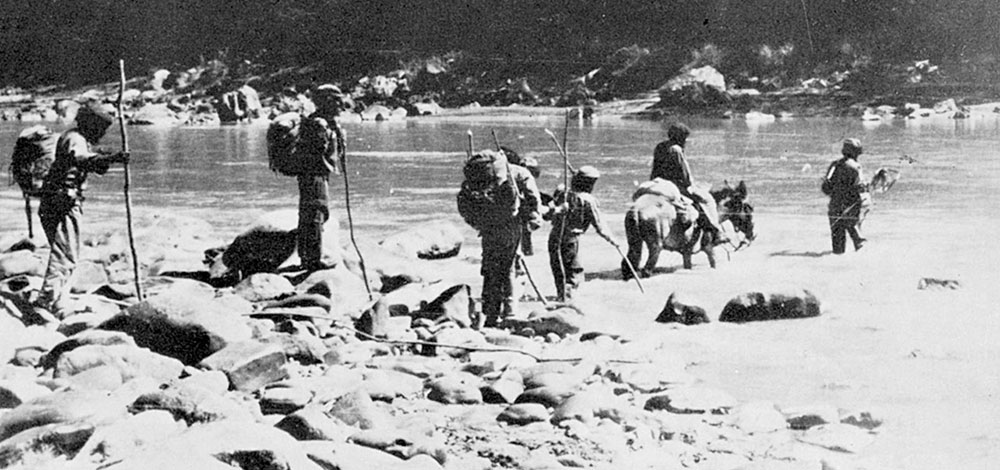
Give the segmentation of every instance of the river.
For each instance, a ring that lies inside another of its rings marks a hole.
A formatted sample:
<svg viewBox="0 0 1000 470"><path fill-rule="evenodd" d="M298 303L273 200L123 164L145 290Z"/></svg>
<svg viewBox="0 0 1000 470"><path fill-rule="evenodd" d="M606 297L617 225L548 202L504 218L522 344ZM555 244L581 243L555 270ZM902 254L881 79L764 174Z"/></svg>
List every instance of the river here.
<svg viewBox="0 0 1000 470"><path fill-rule="evenodd" d="M938 119L864 123L857 120L818 118L755 123L738 120L689 120L693 132L687 151L696 180L711 183L746 181L755 207L759 241L711 271L700 256L693 271L668 271L646 280L645 296L617 279L617 255L595 236L584 236L583 263L590 275L577 300L599 319L637 337L653 338L689 359L692 371L709 385L723 388L742 400L768 400L782 407L825 403L844 409L872 409L886 421L877 441L860 455L873 468L929 469L952 468L993 468L1000 455L1000 346L995 291L1000 282L997 242L1000 187L1000 119L986 116L962 120ZM396 123L346 123L352 211L359 235L375 239L419 222L447 218L467 233L463 255L476 259L476 237L457 215L454 202L470 130L478 147L493 147L493 130L503 143L541 162L540 189L550 192L561 180L561 161L545 129L562 136L563 118L550 115L507 117L433 117ZM297 205L295 180L273 174L267 166L264 124L239 126L175 128L130 127L134 203L137 211L173 210L202 217L227 237L239 233L253 215ZM620 220L636 183L648 177L652 148L665 137L668 123L602 116L568 126L569 153L574 165L594 164L603 174L595 190L615 234L623 240ZM862 252L830 256L824 197L819 190L820 177L845 137L859 137L866 151L860 159L869 177L881 166L901 172L899 182L888 192L875 195L875 208L865 227L869 243ZM728 298L742 291L789 283L812 289L823 302L824 315L818 319L735 326L721 323L678 329L652 323L669 292L686 289L701 296L717 312ZM86 218L121 217L121 169L91 179ZM0 236L24 232L24 215L16 187L0 187ZM921 277L956 279L963 285L958 291L922 291L915 288ZM0 122L0 149L12 149L16 133L26 125ZM345 221L342 180L332 185L332 212ZM542 253L531 261L544 291L553 291ZM677 266L678 256L663 257L660 267ZM104 144L117 148L118 136L112 131Z"/></svg>

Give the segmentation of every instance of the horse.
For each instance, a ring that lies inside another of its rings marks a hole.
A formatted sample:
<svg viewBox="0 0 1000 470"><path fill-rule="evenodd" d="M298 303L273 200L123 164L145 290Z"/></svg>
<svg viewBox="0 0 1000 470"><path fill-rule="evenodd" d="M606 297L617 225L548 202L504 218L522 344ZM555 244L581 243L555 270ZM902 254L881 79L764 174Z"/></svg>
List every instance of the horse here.
<svg viewBox="0 0 1000 470"><path fill-rule="evenodd" d="M714 247L717 243L715 234L702 228L702 224L698 222L698 212L689 204L683 204L680 192L673 183L662 180L655 180L648 184L644 183L633 197L633 201L625 216L625 229L628 245L627 261L637 268L641 259L643 245L648 246L649 256L645 264L637 273L642 277L650 276L657 263L660 253L663 249L678 252L682 255L684 269L692 269L691 257L694 253L703 252L707 255L711 268L716 268ZM737 249L749 244L755 239L753 216L753 206L747 202L747 185L742 181L734 188L726 181L723 188L709 192L718 210L720 224L728 219L736 231L744 236ZM623 259L621 272L626 279L631 277L631 270ZM654 185L658 190L648 191Z"/></svg>

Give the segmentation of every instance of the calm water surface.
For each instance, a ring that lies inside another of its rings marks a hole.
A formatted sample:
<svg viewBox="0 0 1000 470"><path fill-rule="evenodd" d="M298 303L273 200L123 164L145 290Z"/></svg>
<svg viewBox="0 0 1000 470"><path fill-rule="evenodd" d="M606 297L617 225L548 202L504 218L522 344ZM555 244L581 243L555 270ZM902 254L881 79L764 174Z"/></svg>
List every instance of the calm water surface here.
<svg viewBox="0 0 1000 470"><path fill-rule="evenodd" d="M826 202L817 185L828 162L837 156L840 141L848 135L861 138L866 152L861 159L869 176L880 166L902 171L900 185L877 199L880 211L938 218L943 211L962 211L968 215L997 216L1000 212L994 201L1000 177L997 145L1000 141L1000 120L988 118L966 120L900 121L872 125L845 119L802 119L756 124L740 121L689 121L694 131L687 150L696 179L717 185L725 181L747 181L759 213L822 214ZM409 223L444 218L459 221L454 205L469 130L473 132L477 148L493 146L491 131L496 131L502 143L537 158L544 172L538 185L549 192L561 181L561 162L546 128L562 136L562 117L511 118L429 118L397 123L347 124L350 186L354 219L360 230L379 233L395 231ZM245 225L246 210L262 212L296 206L295 180L272 173L267 167L264 123L238 126L169 128L129 127L133 157L133 202L139 210L163 207L204 216L225 233L238 231ZM635 184L648 176L653 146L665 137L666 123L606 117L568 127L569 151L573 165L593 164L604 174L595 191L606 212L622 213ZM91 179L89 198L96 203L113 203L121 197L121 170ZM0 149L12 149L17 133L28 124L0 122ZM332 188L332 209L343 218L343 182L339 178ZM117 149L119 139L114 127L101 144ZM0 189L5 199L17 196L16 186ZM13 214L4 213L2 225L9 230ZM899 159L905 154L917 160L912 164Z"/></svg>

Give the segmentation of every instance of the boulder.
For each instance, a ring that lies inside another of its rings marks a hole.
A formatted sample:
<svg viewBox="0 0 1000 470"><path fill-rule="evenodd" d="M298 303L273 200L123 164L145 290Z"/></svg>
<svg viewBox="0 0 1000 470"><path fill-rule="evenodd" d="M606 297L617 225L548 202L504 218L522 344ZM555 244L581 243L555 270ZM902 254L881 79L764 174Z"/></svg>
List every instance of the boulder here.
<svg viewBox="0 0 1000 470"><path fill-rule="evenodd" d="M656 319L657 322L664 323L680 323L686 325L692 325L706 323L710 321L704 308L698 304L698 302L674 292L669 297L662 311Z"/></svg>
<svg viewBox="0 0 1000 470"><path fill-rule="evenodd" d="M0 416L0 442L20 432L39 426L71 422L95 424L112 422L126 415L125 404L115 397L109 397L107 392L82 390L65 390L36 398L22 404Z"/></svg>
<svg viewBox="0 0 1000 470"><path fill-rule="evenodd" d="M298 442L286 433L271 426L252 422L233 420L223 420L194 425L178 434L144 448L107 468L111 470L125 469L216 468L209 460L195 458L204 456L228 464L218 468L318 470L322 468L308 458ZM174 456L175 465L164 466L159 462L170 456Z"/></svg>
<svg viewBox="0 0 1000 470"><path fill-rule="evenodd" d="M229 273L238 273L245 277L257 272L273 272L283 265L298 263L298 257L292 258L296 251L296 243L298 215L296 210L283 210L265 214L240 235L235 238L222 255L222 262ZM340 263L339 226L338 221L332 215L323 226L323 243L324 263L332 266Z"/></svg>
<svg viewBox="0 0 1000 470"><path fill-rule="evenodd" d="M326 414L349 426L356 426L362 429L370 429L382 427L389 419L381 409L376 406L366 392L359 389L342 396L330 404Z"/></svg>
<svg viewBox="0 0 1000 470"><path fill-rule="evenodd" d="M584 314L574 306L564 306L549 310L541 310L532 312L526 321L518 320L508 320L515 331L526 336L545 336L552 333L562 337L580 332Z"/></svg>
<svg viewBox="0 0 1000 470"><path fill-rule="evenodd" d="M128 408L131 413L138 414L153 411L162 411L169 412L174 419L181 420L188 424L223 420L246 421L252 420L253 416L249 410L240 406L238 402L232 400L214 390L196 384L180 381L162 388L142 394L131 403Z"/></svg>
<svg viewBox="0 0 1000 470"><path fill-rule="evenodd" d="M176 421L171 413L161 410L155 410L137 413L121 420L99 428L99 432L94 434L80 450L79 456L88 461L99 462L114 461L125 457L139 450L145 446L156 444L180 433L187 427L184 423Z"/></svg>
<svg viewBox="0 0 1000 470"><path fill-rule="evenodd" d="M719 317L719 321L740 323L752 321L759 321L783 319L795 319L815 317L820 315L820 304L817 298L809 291L804 289L791 289L773 293L767 295L760 292L751 292L735 297L727 303Z"/></svg>
<svg viewBox="0 0 1000 470"><path fill-rule="evenodd" d="M247 85L244 85L236 90L227 92L221 95L216 102L216 107L220 122L225 123L233 123L238 121L255 119L261 117L262 113L262 107L260 101L258 92L253 88Z"/></svg>
<svg viewBox="0 0 1000 470"><path fill-rule="evenodd" d="M550 413L546 406L536 403L524 403L511 405L504 410L497 418L498 421L516 425L523 425L538 422L543 422L549 419Z"/></svg>
<svg viewBox="0 0 1000 470"><path fill-rule="evenodd" d="M264 389L261 398L259 402L262 414L288 414L305 407L313 399L314 395L313 391L299 384L292 383L288 384L284 383L277 383Z"/></svg>
<svg viewBox="0 0 1000 470"><path fill-rule="evenodd" d="M299 441L309 441L320 440L344 442L355 429L339 423L328 415L318 406L307 406L288 415L275 424L275 427L284 431Z"/></svg>
<svg viewBox="0 0 1000 470"><path fill-rule="evenodd" d="M28 250L18 250L7 253L0 254L0 279L4 279L21 275L42 276L45 270L45 260L40 256Z"/></svg>
<svg viewBox="0 0 1000 470"><path fill-rule="evenodd" d="M768 433L781 430L788 428L788 424L784 416L777 409L772 402L750 402L737 407L732 411L733 423L736 427L749 434L757 434Z"/></svg>
<svg viewBox="0 0 1000 470"><path fill-rule="evenodd" d="M728 394L719 390L699 387L687 387L668 391L663 394L650 397L644 405L646 411L663 410L679 414L702 414L706 413L719 414L725 414L736 405L736 400Z"/></svg>
<svg viewBox="0 0 1000 470"><path fill-rule="evenodd" d="M125 332L134 338L138 346L148 348L154 352L178 359L188 365L196 364L229 344L250 339L251 331L242 316L242 308L236 309L237 304L222 298L207 297L200 294L188 295L189 289L178 289L150 297L146 300L130 307L123 313L103 323L101 329Z"/></svg>
<svg viewBox="0 0 1000 470"><path fill-rule="evenodd" d="M88 423L60 423L34 427L21 432L0 443L0 468L12 468L19 463L22 468L34 468L47 457L58 456L72 456L81 448L94 432L94 426Z"/></svg>
<svg viewBox="0 0 1000 470"><path fill-rule="evenodd" d="M183 122L172 109L170 109L166 103L159 103L155 104L147 104L134 113L128 123L134 125L174 126Z"/></svg>
<svg viewBox="0 0 1000 470"><path fill-rule="evenodd" d="M480 388L483 382L479 377L463 372L454 372L433 380L428 384L429 390L427 397L430 400L446 404L475 404L484 402Z"/></svg>
<svg viewBox="0 0 1000 470"><path fill-rule="evenodd" d="M303 280L296 285L296 292L308 294L318 294L330 299L331 303L330 312L333 316L349 315L354 316L370 302L363 279L351 272L344 265L339 265L335 268L317 271L310 274Z"/></svg>
<svg viewBox="0 0 1000 470"><path fill-rule="evenodd" d="M48 395L53 392L49 388L42 386L26 378L21 379L8 379L0 380L0 409L7 409L14 408L24 403L43 396Z"/></svg>
<svg viewBox="0 0 1000 470"><path fill-rule="evenodd" d="M724 76L714 68L710 66L705 66L688 70L670 80L659 90L660 106L681 106L685 105L699 107L726 104L732 101L726 90L726 84Z"/></svg>
<svg viewBox="0 0 1000 470"><path fill-rule="evenodd" d="M439 259L457 256L464 240L463 234L456 225L448 221L434 221L417 226L389 236L381 241L380 245L391 252L404 256L425 259Z"/></svg>
<svg viewBox="0 0 1000 470"><path fill-rule="evenodd" d="M53 377L70 377L88 370L103 366L109 366L118 372L123 380L146 376L161 382L165 382L180 376L185 367L179 360L151 352L150 350L127 345L85 345L61 354L56 362Z"/></svg>
<svg viewBox="0 0 1000 470"><path fill-rule="evenodd" d="M233 289L234 293L247 300L253 302L257 302L274 299L294 292L294 287L288 279L280 275L268 273L255 273L244 279Z"/></svg>
<svg viewBox="0 0 1000 470"><path fill-rule="evenodd" d="M302 443L303 450L312 460L320 464L323 468L345 470L367 470L371 469L390 470L401 470L410 468L405 460L381 450L351 443L319 441L307 441Z"/></svg>
<svg viewBox="0 0 1000 470"><path fill-rule="evenodd" d="M364 377L362 388L373 400L391 402L397 398L415 398L423 391L424 385L423 380L412 375L392 370L371 369L364 371Z"/></svg>
<svg viewBox="0 0 1000 470"><path fill-rule="evenodd" d="M221 370L229 377L231 388L243 391L254 391L268 384L283 379L288 375L284 367L287 362L287 358L281 346L254 341L244 341L229 344L201 361L199 365L204 368L211 370Z"/></svg>

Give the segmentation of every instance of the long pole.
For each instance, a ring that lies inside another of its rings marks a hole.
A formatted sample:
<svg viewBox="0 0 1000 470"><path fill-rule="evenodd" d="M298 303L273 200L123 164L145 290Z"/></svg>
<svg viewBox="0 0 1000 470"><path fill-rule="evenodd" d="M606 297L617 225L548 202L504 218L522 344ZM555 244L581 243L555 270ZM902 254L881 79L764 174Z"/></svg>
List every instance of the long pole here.
<svg viewBox="0 0 1000 470"><path fill-rule="evenodd" d="M31 206L30 197L25 192L24 196L25 206L25 213L27 221L28 230L28 234L29 238L33 238L33 230L32 211Z"/></svg>
<svg viewBox="0 0 1000 470"><path fill-rule="evenodd" d="M359 263L369 300L374 300L369 283L363 256L356 242L351 208L348 172L346 165L346 145L341 147L341 166L343 171L343 175L345 192L345 205L348 218L350 239L359 259Z"/></svg>
<svg viewBox="0 0 1000 470"><path fill-rule="evenodd" d="M132 260L132 264L134 275L134 282L137 298L141 301L145 299L142 290L138 262L138 258L135 246L132 216L132 207L130 193L130 184L131 180L128 159L124 164L124 196L126 208L127 230ZM121 137L122 153L128 153L128 138L125 125L123 109L123 100L126 82L124 60L119 60L120 80L119 94L117 104L117 108L119 116L119 126Z"/></svg>
<svg viewBox="0 0 1000 470"><path fill-rule="evenodd" d="M566 279L566 274L565 267L563 262L562 243L564 239L567 214L563 212L558 220L560 224L559 229L559 239L560 245L557 251L557 256L561 274L561 286L558 286L565 299ZM564 148L559 143L554 134L549 130L545 128L545 132L550 136L560 152L563 158L564 167L563 170L563 202L568 202L569 193L570 189L569 184L569 177L570 165L567 154Z"/></svg>
<svg viewBox="0 0 1000 470"><path fill-rule="evenodd" d="M617 244L611 243L618 253L630 271L641 292L645 293L643 286L635 269L631 262L622 252L620 248Z"/></svg>
<svg viewBox="0 0 1000 470"><path fill-rule="evenodd" d="M471 130L467 130L468 147L467 148L467 159L471 159L474 151L473 144L474 144L473 139L473 134Z"/></svg>

